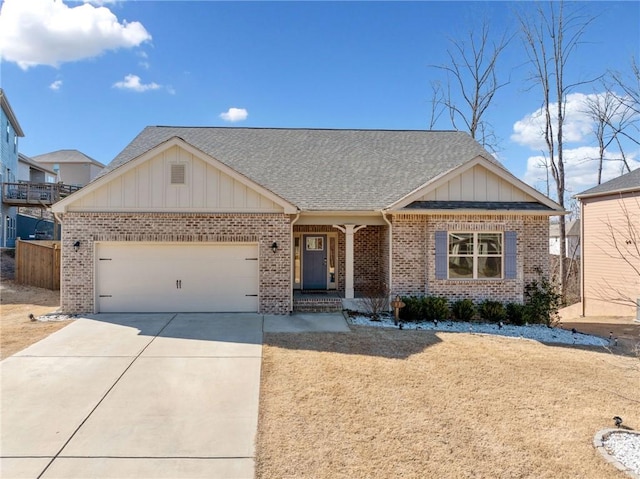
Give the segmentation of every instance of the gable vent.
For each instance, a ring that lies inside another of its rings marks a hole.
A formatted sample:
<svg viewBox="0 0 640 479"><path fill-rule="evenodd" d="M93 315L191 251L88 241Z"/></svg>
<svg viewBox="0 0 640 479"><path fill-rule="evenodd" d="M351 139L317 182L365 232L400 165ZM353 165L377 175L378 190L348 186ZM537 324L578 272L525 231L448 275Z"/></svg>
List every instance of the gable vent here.
<svg viewBox="0 0 640 479"><path fill-rule="evenodd" d="M171 185L184 185L186 176L186 164L171 164Z"/></svg>

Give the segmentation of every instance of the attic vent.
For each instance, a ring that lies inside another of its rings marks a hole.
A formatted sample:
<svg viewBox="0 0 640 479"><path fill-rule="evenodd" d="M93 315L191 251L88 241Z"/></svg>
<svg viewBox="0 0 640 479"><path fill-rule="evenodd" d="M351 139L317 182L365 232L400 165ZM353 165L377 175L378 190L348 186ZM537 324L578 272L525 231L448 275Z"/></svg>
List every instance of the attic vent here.
<svg viewBox="0 0 640 479"><path fill-rule="evenodd" d="M171 185L184 185L186 176L186 164L171 164Z"/></svg>

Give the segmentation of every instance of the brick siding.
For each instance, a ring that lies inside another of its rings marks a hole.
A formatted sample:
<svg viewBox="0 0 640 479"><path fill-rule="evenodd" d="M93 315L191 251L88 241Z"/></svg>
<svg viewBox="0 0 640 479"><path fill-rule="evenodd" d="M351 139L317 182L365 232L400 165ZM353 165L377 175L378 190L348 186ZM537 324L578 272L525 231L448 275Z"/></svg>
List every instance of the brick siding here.
<svg viewBox="0 0 640 479"><path fill-rule="evenodd" d="M63 217L61 262L63 274L61 285L61 309L67 313L90 313L95 311L94 275L94 242L99 241L136 241L201 243L206 242L258 242L260 259L259 268L259 312L265 314L288 314L291 308L290 245L290 221L288 216L283 214L203 214L139 213L66 213ZM275 255L271 249L272 242L277 242L279 249ZM72 245L79 240L82 247L76 253Z"/></svg>
<svg viewBox="0 0 640 479"><path fill-rule="evenodd" d="M393 277L392 294L409 295L431 295L444 296L452 300L468 298L478 301L489 299L507 302L522 302L524 285L543 275L548 276L549 269L548 258L548 216L498 215L425 215L399 214L393 216ZM440 280L435 278L435 231L515 231L517 235L517 275L516 279L484 280Z"/></svg>

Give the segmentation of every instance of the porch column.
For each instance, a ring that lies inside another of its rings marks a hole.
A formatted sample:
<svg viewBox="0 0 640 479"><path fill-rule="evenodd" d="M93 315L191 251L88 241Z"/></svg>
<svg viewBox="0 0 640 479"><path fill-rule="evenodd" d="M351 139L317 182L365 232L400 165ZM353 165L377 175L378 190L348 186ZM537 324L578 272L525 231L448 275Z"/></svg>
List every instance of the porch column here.
<svg viewBox="0 0 640 479"><path fill-rule="evenodd" d="M333 225L332 226L344 233L346 238L345 245L345 299L354 299L354 234L361 229L366 227L366 225L357 226L353 224L345 224L344 227Z"/></svg>

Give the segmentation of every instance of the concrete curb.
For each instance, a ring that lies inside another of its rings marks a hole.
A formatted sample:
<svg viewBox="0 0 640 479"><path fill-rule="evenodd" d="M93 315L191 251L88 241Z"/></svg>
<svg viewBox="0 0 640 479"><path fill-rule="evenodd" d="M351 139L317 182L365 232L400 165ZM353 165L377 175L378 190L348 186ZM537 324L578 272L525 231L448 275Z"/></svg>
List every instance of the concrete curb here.
<svg viewBox="0 0 640 479"><path fill-rule="evenodd" d="M621 471L625 473L634 479L640 479L640 475L639 475L632 471L610 454L605 447L604 442L611 434L620 433L627 434L640 435L640 432L634 431L615 429L608 428L598 431L595 435L593 441L593 446L602 456L605 460Z"/></svg>

